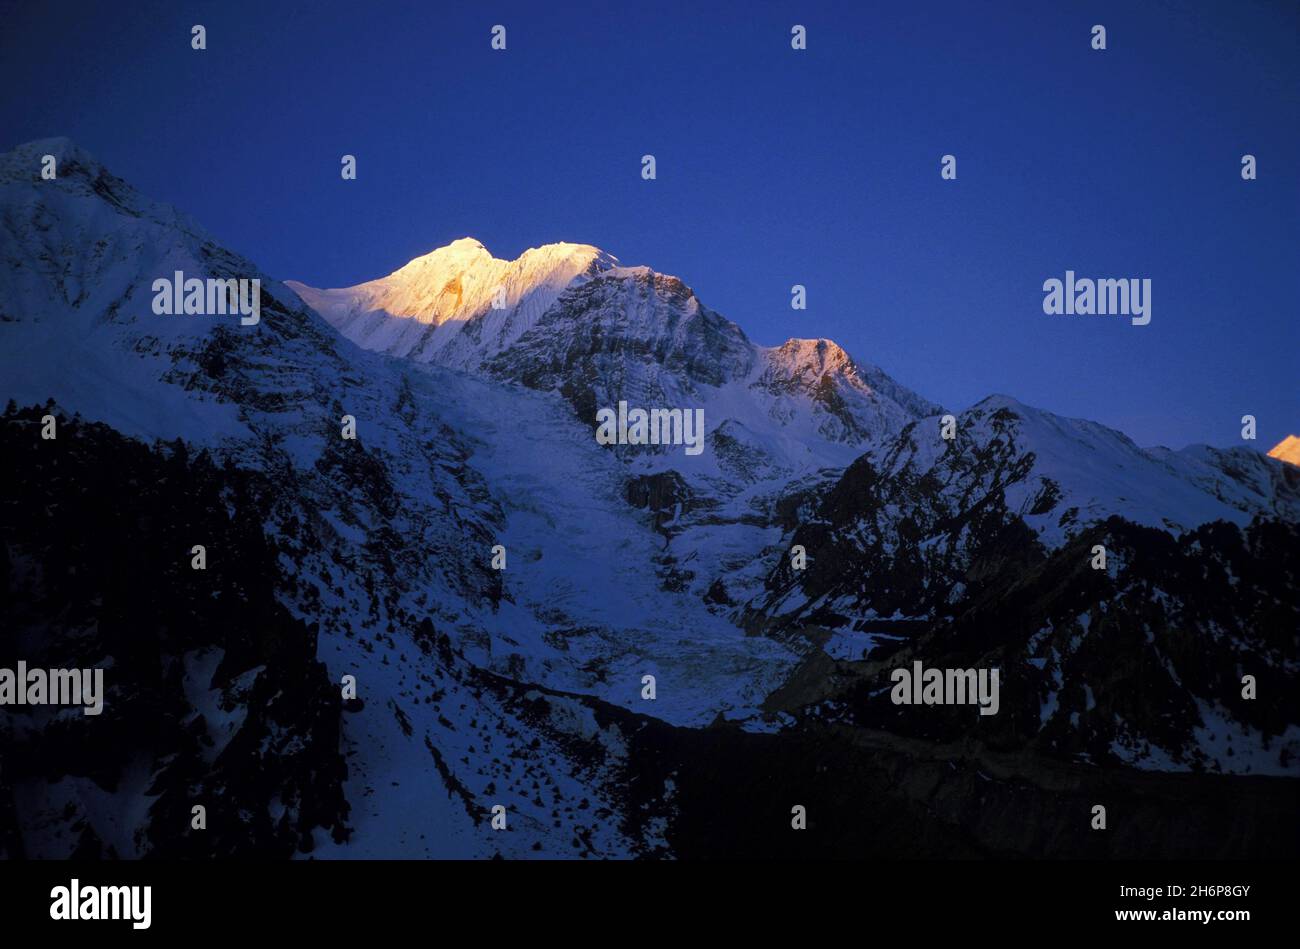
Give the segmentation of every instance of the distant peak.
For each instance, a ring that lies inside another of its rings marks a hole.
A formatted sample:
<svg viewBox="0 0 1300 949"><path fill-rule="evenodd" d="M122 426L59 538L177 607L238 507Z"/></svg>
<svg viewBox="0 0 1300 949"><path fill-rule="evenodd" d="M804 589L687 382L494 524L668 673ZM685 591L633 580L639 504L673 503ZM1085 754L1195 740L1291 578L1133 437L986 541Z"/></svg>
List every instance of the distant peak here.
<svg viewBox="0 0 1300 949"><path fill-rule="evenodd" d="M1275 458L1293 465L1300 466L1300 437L1293 435L1289 435L1268 452L1269 457Z"/></svg>
<svg viewBox="0 0 1300 949"><path fill-rule="evenodd" d="M836 342L827 338L799 338L795 337L789 339L778 348L786 353L811 355L815 354L823 358L828 356L835 357L848 354Z"/></svg>
<svg viewBox="0 0 1300 949"><path fill-rule="evenodd" d="M811 372L819 376L829 372L841 372L854 369L853 360L845 350L832 340L824 338L791 338L771 351L774 362L785 367L786 371L794 373Z"/></svg>
<svg viewBox="0 0 1300 949"><path fill-rule="evenodd" d="M1012 396L1000 393L994 393L977 402L972 408L995 409L1005 408L1014 410L1029 411L1040 411L1024 403Z"/></svg>

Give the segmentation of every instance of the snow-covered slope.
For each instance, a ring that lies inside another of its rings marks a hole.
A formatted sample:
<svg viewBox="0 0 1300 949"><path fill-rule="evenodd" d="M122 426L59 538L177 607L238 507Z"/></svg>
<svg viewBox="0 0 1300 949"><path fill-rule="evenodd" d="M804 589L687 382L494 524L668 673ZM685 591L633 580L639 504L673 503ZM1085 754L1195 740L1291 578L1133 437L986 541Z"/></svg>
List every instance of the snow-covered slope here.
<svg viewBox="0 0 1300 949"><path fill-rule="evenodd" d="M896 455L890 472L930 470L950 453L996 447L1007 452L1009 462L1029 462L1023 477L1004 482L1007 508L1021 514L1046 544L1057 547L1075 525L1093 523L1116 514L1130 521L1179 533L1215 519L1244 525L1260 514L1300 520L1300 483L1255 450L1244 448L1225 450L1196 445L1175 453L1166 449L1143 450L1122 433L1089 420L1065 418L1002 395L988 397L960 416L956 444L942 441L938 422L932 420L914 433L915 451ZM1046 499L1055 494L1060 498L1049 506Z"/></svg>
<svg viewBox="0 0 1300 949"><path fill-rule="evenodd" d="M753 592L760 566L779 540L778 512L783 500L840 470L865 449L890 439L922 413L940 410L870 366L861 367L830 340L792 340L777 348L755 346L735 324L704 305L682 280L639 267L613 269L566 291L528 334L485 366L491 376L562 396L580 421L593 428L598 409L626 401L629 406L698 409L703 412L707 451L691 456L680 446L628 446L609 449L626 464L628 499L652 512L668 546L658 564L666 584L686 588L719 613Z"/></svg>
<svg viewBox="0 0 1300 949"><path fill-rule="evenodd" d="M1083 530L1113 517L1179 534L1218 519L1243 526L1258 516L1300 521L1300 475L1252 449L1220 450L1197 445L1179 452L1141 449L1123 434L1091 421L1064 418L998 394L957 415L954 439L943 438L940 416L909 425L896 440L861 456L811 506L820 512L804 518L807 551L823 551L826 562L801 577L776 561L775 589L762 597L762 613L791 619L826 610L858 617L929 617L963 592L963 573L1011 530L1028 530L1027 539L1050 552Z"/></svg>

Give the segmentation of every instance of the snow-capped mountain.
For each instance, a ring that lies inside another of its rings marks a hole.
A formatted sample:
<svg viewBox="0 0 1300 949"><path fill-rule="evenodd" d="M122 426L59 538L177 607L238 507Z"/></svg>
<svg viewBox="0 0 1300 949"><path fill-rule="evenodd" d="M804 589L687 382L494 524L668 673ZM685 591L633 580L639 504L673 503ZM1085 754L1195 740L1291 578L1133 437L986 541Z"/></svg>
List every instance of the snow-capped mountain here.
<svg viewBox="0 0 1300 949"><path fill-rule="evenodd" d="M319 290L291 280L286 283L348 339L365 348L426 363L472 368L511 344L535 324L564 288L616 265L615 259L588 245L560 243L527 250L515 261L496 260L476 239L463 238L411 261L388 276L348 288Z"/></svg>
<svg viewBox="0 0 1300 949"><path fill-rule="evenodd" d="M994 743L1069 760L1084 788L1097 767L1297 773L1287 745L1300 716L1276 696L1295 690L1295 568L1285 556L1299 513L1296 469L1248 450L1142 450L1118 432L993 397L959 415L955 441L940 438L942 409L824 338L758 346L677 278L621 263L591 245L552 244L503 262L465 238L371 282L339 291L281 283L215 241L185 215L141 195L69 141L53 138L0 155L0 398L6 399L0 666L20 655L111 670L101 721L34 715L0 718L0 852L38 856L244 853L397 856L716 854L793 845L743 823L789 810L780 796L824 780L818 751L854 767L912 837L943 853L952 845L931 823L945 794L958 829L974 763L931 765L913 719L892 722L874 690L889 654L999 662L1021 673L1005 699L1011 725ZM695 457L674 446L599 446L593 434L597 409L618 404L704 410L707 450ZM154 280L184 277L260 281L260 319L153 312ZM1058 792L1030 768L976 790L1046 805ZM1251 707L1222 696L1237 666L1256 662L1270 698ZM1176 776L1132 791L1153 823L1184 787ZM1148 708L1124 699L1156 664L1165 673ZM1111 547L1111 570L1073 575L1095 540ZM187 835L189 805L206 802L215 835ZM901 767L929 773L940 788L901 787L889 775ZM865 827L841 834L844 847L884 847ZM836 738L843 725L862 730L869 752ZM1235 757L1209 746L1244 728ZM508 808L510 832L489 827L494 804ZM1053 845L1078 853L1088 844L1064 830ZM191 545L206 544L207 571L191 570ZM808 569L790 570L791 545L807 548ZM58 178L40 178L44 154L57 157ZM58 419L58 438L41 439L46 414ZM993 830L974 846L974 852L998 851ZM658 696L643 698L644 676L656 677ZM97 465L114 473L91 491ZM356 700L339 691L355 675Z"/></svg>
<svg viewBox="0 0 1300 949"><path fill-rule="evenodd" d="M679 446L613 447L624 468L621 491L634 506L648 510L670 547L652 559L663 584L706 601L716 613L754 593L782 532L775 520L781 499L838 471L869 446L894 436L907 424L941 409L900 385L876 367L858 364L833 341L792 339L777 348L757 345L734 323L704 305L683 281L644 266L628 267L590 245L558 244L527 251L515 262L496 260L477 242L465 238L414 261L385 278L345 290L316 290L291 281L290 286L358 344L423 363L466 369L479 376L550 394L567 405L576 422L594 430L598 409L619 404L703 410L708 451L687 457ZM492 295L505 286L506 307L494 311Z"/></svg>
<svg viewBox="0 0 1300 949"><path fill-rule="evenodd" d="M594 429L598 409L619 404L703 409L709 451L692 458L673 446L613 448L627 468L627 499L651 511L672 548L655 561L665 583L709 598L714 608L750 594L760 577L760 558L781 536L774 520L779 499L842 468L867 447L895 436L905 425L941 409L902 386L874 366L858 364L833 341L792 339L777 347L754 345L737 325L704 305L682 280L641 266L619 266L613 257L587 245L558 244L531 250L512 263L494 259L475 241L464 239L416 260L386 278L346 290L319 291L293 282L289 285L359 344L423 362L468 368L478 375L557 395L583 424ZM502 311L491 310L491 288L507 285L510 304ZM416 332L431 342L412 349L407 342ZM479 331L489 324L511 328L509 333Z"/></svg>
<svg viewBox="0 0 1300 949"><path fill-rule="evenodd" d="M222 248L188 218L143 196L65 139L31 143L0 158L0 344L4 398L54 414L65 428L35 459L58 465L55 453L95 421L131 439L182 443L211 453L219 469L252 484L256 549L271 548L276 572L270 597L316 639L302 662L323 661L317 687L355 675L360 701L335 724L339 747L309 750L339 757L337 769L312 769L303 780L346 783L327 792L352 803L350 814L307 807L306 795L259 801L289 833L229 839L232 852L341 848L355 854L570 853L574 824L553 828L553 804L511 789L526 776L583 808L606 816L580 833L586 852L626 855L656 844L621 830L617 754L607 776L594 761L585 700L547 694L557 686L631 707L647 671L672 684L650 709L673 722L705 724L723 712L750 717L792 661L780 644L753 640L682 592L661 589L653 570L627 577L626 562L650 564L662 542L640 511L625 504L618 467L561 402L358 349L253 262ZM45 799L34 790L68 766L8 775L22 826L47 828L21 842L28 855L59 855L74 847L122 855L178 849L163 822L184 799L241 801L256 794L258 768L231 766L221 773L248 786L235 788L168 771L175 747L137 749L132 780L114 771L108 798L74 779ZM215 630L205 639L161 645L156 661L187 673L173 712L179 728L220 728L208 756L261 743L243 728L263 727L238 709L272 681L254 662L226 675L235 630ZM261 319L248 327L236 317L154 314L153 282L179 271L189 278L260 279ZM147 675L96 637L92 610L73 624L46 620L45 639L74 644L83 663L116 663L103 723L141 703ZM48 557L39 525L9 539L9 561L38 578ZM493 837L486 819L494 794L507 800L521 836ZM285 748L331 734L314 719L282 724ZM517 452L542 434L554 448L549 464ZM20 728L4 740L38 748L48 734ZM208 542L211 566L246 553ZM56 156L59 177L47 182L38 174L43 154ZM34 417L16 408L10 422L35 439ZM177 550L168 570L187 565L196 535ZM401 821L417 806L435 835ZM491 569L493 545L509 551L509 569ZM509 681L524 682L534 695L523 710ZM6 472L16 482L44 477L30 468ZM96 450L105 456L125 450L106 437ZM344 415L356 420L356 439L343 439ZM26 593L46 603L55 591L39 586ZM36 509L57 517L59 507L31 498ZM591 595L602 579L617 601ZM538 703L565 709L539 718ZM142 459L136 480L155 476ZM157 540L129 528L142 545ZM43 526L76 532L76 523Z"/></svg>
<svg viewBox="0 0 1300 949"><path fill-rule="evenodd" d="M1300 467L1300 437L1293 435L1289 435L1268 452L1269 456Z"/></svg>
<svg viewBox="0 0 1300 949"><path fill-rule="evenodd" d="M736 325L704 306L681 280L643 267L625 267L594 246L562 243L531 249L512 262L495 259L479 242L466 237L412 261L389 276L346 289L321 291L291 280L287 284L351 340L366 348L427 363L473 370L534 388L561 392L584 420L594 425L594 409L624 399L633 404L704 407L707 416L753 429L789 428L797 438L810 427L823 442L858 445L898 430L906 422L938 409L873 367L860 367L831 340L792 340L775 349L753 345Z"/></svg>
<svg viewBox="0 0 1300 949"><path fill-rule="evenodd" d="M991 396L956 417L953 439L944 439L942 418L934 417L909 425L895 441L861 455L817 501L817 511L793 537L820 565L802 575L779 566L775 581L776 594L765 599L762 610L787 622L820 611L864 618L931 618L964 591L963 574L990 554L987 544L1003 549L1013 535L1049 552L1084 530L1114 517L1179 534L1218 519L1243 526L1260 516L1300 522L1300 478L1297 473L1253 450L1194 446L1175 453L1166 449L1143 450L1122 434L1090 421L1063 418L1003 396Z"/></svg>

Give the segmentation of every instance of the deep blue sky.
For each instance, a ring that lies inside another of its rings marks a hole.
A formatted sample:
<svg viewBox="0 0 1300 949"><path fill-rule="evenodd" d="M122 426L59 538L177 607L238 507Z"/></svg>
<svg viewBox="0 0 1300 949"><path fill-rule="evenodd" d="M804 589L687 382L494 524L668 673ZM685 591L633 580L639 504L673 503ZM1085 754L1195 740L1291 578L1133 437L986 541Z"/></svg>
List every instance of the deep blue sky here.
<svg viewBox="0 0 1300 949"><path fill-rule="evenodd" d="M338 287L377 277L458 236L475 236L500 258L558 239L597 244L623 260L677 275L761 344L796 336L828 336L925 395L958 410L992 392L1119 427L1143 444L1239 444L1240 416L1257 415L1262 449L1300 428L1300 294L1300 2L1123 2L654 3L226 3L6 3L0 37L0 148L55 134L69 135L145 192L178 205L273 276ZM1083 276L1152 278L1153 322L1144 328L1116 318L1044 316L1041 282L1070 268ZM1258 156L1259 181L1240 180L1240 155ZM791 284L808 286L808 311L789 309ZM791 24L808 26L809 50L790 50ZM358 155L358 181L340 180L342 154ZM958 156L958 181L939 179L942 154ZM507 25L508 51L490 51L489 29ZM190 50L191 24L208 27L208 50ZM657 156L658 181L640 180L640 156ZM1092 24L1108 27L1108 50L1089 48Z"/></svg>

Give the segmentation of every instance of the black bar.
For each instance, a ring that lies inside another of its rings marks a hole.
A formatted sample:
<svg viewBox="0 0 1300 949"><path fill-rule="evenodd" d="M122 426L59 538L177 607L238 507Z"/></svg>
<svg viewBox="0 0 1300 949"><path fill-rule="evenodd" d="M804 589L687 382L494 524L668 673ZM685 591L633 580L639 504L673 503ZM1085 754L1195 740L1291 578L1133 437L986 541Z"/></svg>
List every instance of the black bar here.
<svg viewBox="0 0 1300 949"><path fill-rule="evenodd" d="M1228 937L1294 922L1295 862L1062 862L922 861L872 862L472 862L432 861L150 862L0 862L0 915L7 934L32 931L68 936L73 920L51 920L52 890L78 880L82 893L92 886L150 886L150 927L137 931L130 920L76 920L77 934L180 937L249 936L266 933L336 938L344 934L375 935L387 929L424 932L440 943L465 926L498 935L504 926L539 939L548 928L558 939L580 927L586 942L599 931L614 940L640 932L683 933L692 920L723 919L731 926L784 917L811 935L834 919L849 920L865 934L896 926L920 926L925 933L1008 933L1021 926L1045 926L1054 937L1084 931L1185 934L1193 928ZM1243 919L1159 918L1166 912L1248 912ZM1156 919L1118 919L1124 911L1154 911ZM1200 886L1216 887L1210 895L1194 892ZM1170 885L1185 889L1171 897Z"/></svg>

